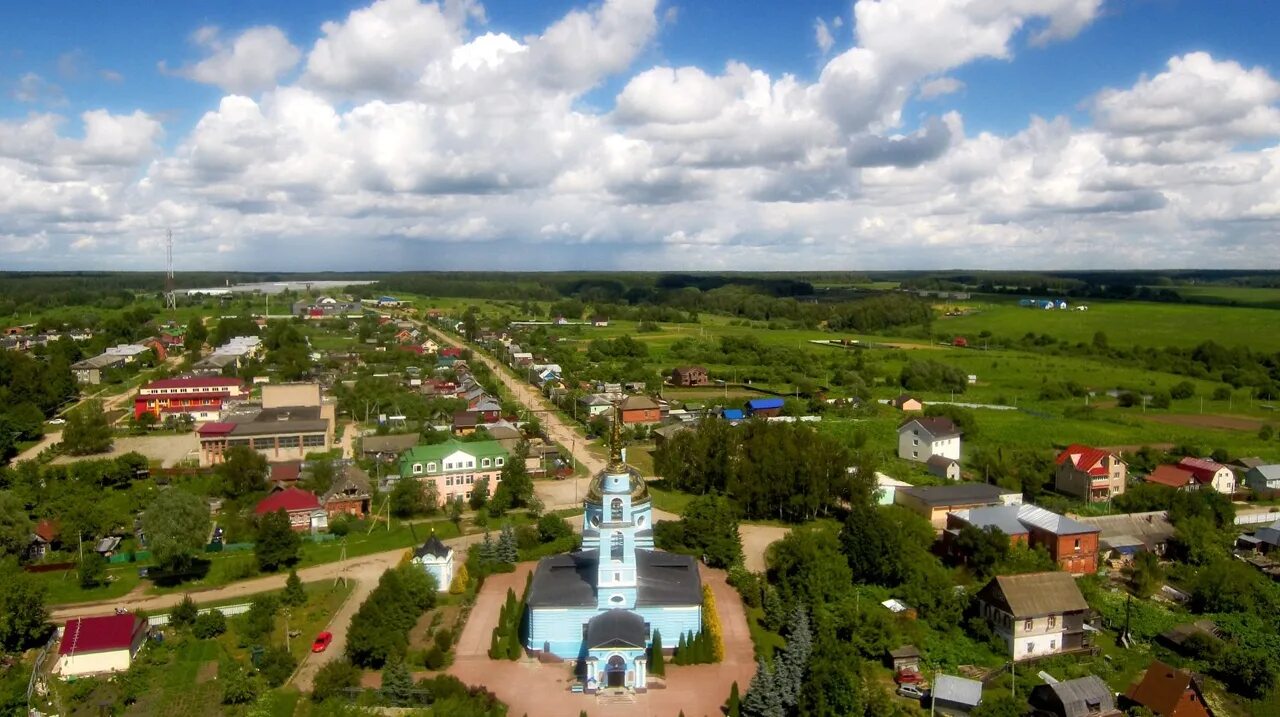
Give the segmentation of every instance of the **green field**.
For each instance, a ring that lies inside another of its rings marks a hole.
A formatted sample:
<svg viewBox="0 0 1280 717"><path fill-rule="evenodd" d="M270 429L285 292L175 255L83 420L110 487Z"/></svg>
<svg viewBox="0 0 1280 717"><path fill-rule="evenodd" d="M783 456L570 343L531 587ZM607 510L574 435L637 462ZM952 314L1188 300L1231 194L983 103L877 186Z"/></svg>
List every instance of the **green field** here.
<svg viewBox="0 0 1280 717"><path fill-rule="evenodd" d="M1182 296L1189 299L1218 300L1233 302L1243 305L1276 308L1280 308L1280 288L1248 287L1208 285L1179 285L1171 288Z"/></svg>
<svg viewBox="0 0 1280 717"><path fill-rule="evenodd" d="M1163 303L1087 301L1088 311L1050 311L1019 307L1015 298L987 300L965 304L975 312L961 317L941 317L932 325L935 333L964 336L977 343L979 332L986 330L999 337L1017 339L1029 332L1044 334L1074 342L1090 342L1096 332L1103 331L1112 345L1173 346L1190 347L1211 339L1223 345L1242 345L1266 352L1280 351L1280 313L1270 309Z"/></svg>

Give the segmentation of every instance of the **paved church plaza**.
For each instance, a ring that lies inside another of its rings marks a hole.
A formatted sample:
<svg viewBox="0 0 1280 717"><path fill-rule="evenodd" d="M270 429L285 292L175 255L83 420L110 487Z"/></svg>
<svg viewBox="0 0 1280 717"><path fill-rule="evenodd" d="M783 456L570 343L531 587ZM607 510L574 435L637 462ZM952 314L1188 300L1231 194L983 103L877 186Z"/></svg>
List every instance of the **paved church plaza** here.
<svg viewBox="0 0 1280 717"><path fill-rule="evenodd" d="M455 663L446 671L470 685L485 687L509 706L508 714L532 717L572 717L585 709L590 717L617 715L621 717L676 717L682 710L687 717L717 717L734 681L738 681L740 693L745 691L755 670L755 660L743 604L736 590L727 584L725 572L699 565L702 580L712 588L724 633L725 659L720 664L679 666L666 663L666 688L653 688L624 702L604 702L610 698L571 692L571 663L544 664L527 657L519 661L491 660L487 655L491 635L509 587L519 596L536 564L531 562L518 565L516 572L489 576L482 588L457 645Z"/></svg>

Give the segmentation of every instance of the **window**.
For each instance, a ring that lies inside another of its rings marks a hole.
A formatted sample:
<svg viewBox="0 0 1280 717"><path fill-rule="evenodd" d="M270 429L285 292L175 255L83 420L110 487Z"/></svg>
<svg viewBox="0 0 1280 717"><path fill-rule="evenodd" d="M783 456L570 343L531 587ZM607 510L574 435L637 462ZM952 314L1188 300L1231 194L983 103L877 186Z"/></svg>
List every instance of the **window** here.
<svg viewBox="0 0 1280 717"><path fill-rule="evenodd" d="M1024 623L1024 631L1029 631L1033 629L1033 625L1034 623L1033 619L1026 619Z"/></svg>
<svg viewBox="0 0 1280 717"><path fill-rule="evenodd" d="M1050 650L1056 650L1056 639L1051 639L1050 644Z"/></svg>
<svg viewBox="0 0 1280 717"><path fill-rule="evenodd" d="M625 602L625 597L620 594L614 594L609 598L610 603L620 605Z"/></svg>
<svg viewBox="0 0 1280 717"><path fill-rule="evenodd" d="M432 473L436 471L436 462L429 462L426 466L427 471Z"/></svg>
<svg viewBox="0 0 1280 717"><path fill-rule="evenodd" d="M912 451L912 457L914 458L918 458L919 454L919 452L917 451Z"/></svg>
<svg viewBox="0 0 1280 717"><path fill-rule="evenodd" d="M306 435L302 437L302 445L305 447L320 447L325 445L325 434L318 434L316 435Z"/></svg>
<svg viewBox="0 0 1280 717"><path fill-rule="evenodd" d="M275 438L253 438L251 446L256 450L267 449L271 449L275 447Z"/></svg>
<svg viewBox="0 0 1280 717"><path fill-rule="evenodd" d="M1047 627L1051 629L1055 627L1056 621L1056 616L1049 616L1047 619Z"/></svg>
<svg viewBox="0 0 1280 717"><path fill-rule="evenodd" d="M453 477L449 476L450 477L446 477L446 481L445 485L448 486L453 486Z"/></svg>
<svg viewBox="0 0 1280 717"><path fill-rule="evenodd" d="M611 560L621 562L624 558L624 537L622 532L616 532L612 534L611 543Z"/></svg>
<svg viewBox="0 0 1280 717"><path fill-rule="evenodd" d="M913 439L912 445L914 446L918 446L919 444L919 440L917 439Z"/></svg>
<svg viewBox="0 0 1280 717"><path fill-rule="evenodd" d="M504 465L504 459L500 457L494 459L494 465L498 467L500 467Z"/></svg>
<svg viewBox="0 0 1280 717"><path fill-rule="evenodd" d="M444 470L452 470L454 466L452 462L445 462L444 465Z"/></svg>
<svg viewBox="0 0 1280 717"><path fill-rule="evenodd" d="M281 448L297 448L300 443L300 438L297 436L281 436L278 440L278 446Z"/></svg>
<svg viewBox="0 0 1280 717"><path fill-rule="evenodd" d="M1078 538L1074 540L1074 550L1078 552L1081 548L1081 542Z"/></svg>
<svg viewBox="0 0 1280 717"><path fill-rule="evenodd" d="M1031 641L1026 643L1026 653L1029 654L1033 652L1035 643Z"/></svg>
<svg viewBox="0 0 1280 717"><path fill-rule="evenodd" d="M489 458L483 458L481 462L481 466L484 467L489 467L491 462Z"/></svg>
<svg viewBox="0 0 1280 717"><path fill-rule="evenodd" d="M623 522L623 504L621 498L614 498L611 503L611 522Z"/></svg>

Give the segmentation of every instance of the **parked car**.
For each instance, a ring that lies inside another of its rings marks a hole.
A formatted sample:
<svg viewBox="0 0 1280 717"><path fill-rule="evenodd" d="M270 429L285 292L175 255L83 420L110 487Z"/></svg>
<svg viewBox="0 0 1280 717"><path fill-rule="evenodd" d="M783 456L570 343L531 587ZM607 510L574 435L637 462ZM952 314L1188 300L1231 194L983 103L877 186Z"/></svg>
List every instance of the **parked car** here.
<svg viewBox="0 0 1280 717"><path fill-rule="evenodd" d="M47 421L48 424L53 425L62 425L66 423L66 420L61 418L54 418Z"/></svg>
<svg viewBox="0 0 1280 717"><path fill-rule="evenodd" d="M897 672L895 676L895 681L899 684L920 684L923 680L921 673L914 669L904 669Z"/></svg>
<svg viewBox="0 0 1280 717"><path fill-rule="evenodd" d="M328 647L332 640L332 633L328 631L325 631L320 633L315 639L312 646L312 652L315 653L323 652Z"/></svg>
<svg viewBox="0 0 1280 717"><path fill-rule="evenodd" d="M897 695L915 700L921 700L925 695L925 691L915 684L901 684L897 690Z"/></svg>

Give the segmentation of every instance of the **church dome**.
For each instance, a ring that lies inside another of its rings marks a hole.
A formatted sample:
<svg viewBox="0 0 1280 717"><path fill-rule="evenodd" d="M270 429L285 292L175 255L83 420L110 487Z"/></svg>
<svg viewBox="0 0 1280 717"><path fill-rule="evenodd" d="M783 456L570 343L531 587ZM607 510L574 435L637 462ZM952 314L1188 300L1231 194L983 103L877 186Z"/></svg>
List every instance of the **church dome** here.
<svg viewBox="0 0 1280 717"><path fill-rule="evenodd" d="M621 471L617 470L615 466L610 465L595 475L588 487L585 500L591 503L601 504L605 494L621 494L630 491L632 504L649 500L649 493L647 485L640 472L635 468L624 464Z"/></svg>

